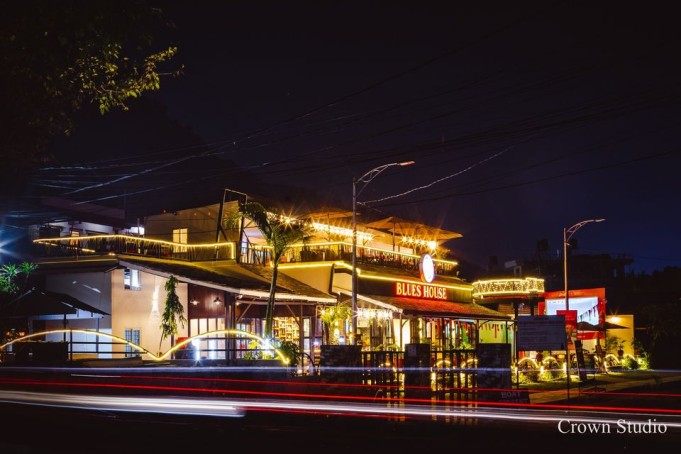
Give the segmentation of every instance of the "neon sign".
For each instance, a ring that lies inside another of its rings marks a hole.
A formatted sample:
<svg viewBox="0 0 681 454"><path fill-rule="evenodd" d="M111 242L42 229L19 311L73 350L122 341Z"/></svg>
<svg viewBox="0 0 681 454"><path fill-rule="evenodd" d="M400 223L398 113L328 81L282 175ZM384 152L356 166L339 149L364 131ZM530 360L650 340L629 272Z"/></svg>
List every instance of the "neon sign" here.
<svg viewBox="0 0 681 454"><path fill-rule="evenodd" d="M421 258L419 263L419 267L421 278L424 282L430 283L433 281L435 274L435 269L432 257L428 254L424 254Z"/></svg>
<svg viewBox="0 0 681 454"><path fill-rule="evenodd" d="M395 287L395 295L399 296L442 300L447 300L447 289L443 287L418 283L402 282L396 282Z"/></svg>

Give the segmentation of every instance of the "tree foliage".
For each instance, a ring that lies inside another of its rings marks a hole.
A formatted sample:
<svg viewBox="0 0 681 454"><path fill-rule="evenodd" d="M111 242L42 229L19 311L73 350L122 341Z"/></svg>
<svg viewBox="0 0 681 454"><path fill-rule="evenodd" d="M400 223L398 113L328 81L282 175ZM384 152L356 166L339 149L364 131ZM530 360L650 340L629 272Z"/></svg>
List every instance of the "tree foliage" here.
<svg viewBox="0 0 681 454"><path fill-rule="evenodd" d="M295 243L303 239L306 235L306 229L303 223L289 222L288 218L282 215L275 209L268 209L258 202L248 202L240 205L239 212L233 213L228 222L233 225L241 221L243 217L249 218L261 232L266 242L272 248L271 259L273 269L265 321L264 338L272 339L275 298L279 264L286 251Z"/></svg>
<svg viewBox="0 0 681 454"><path fill-rule="evenodd" d="M18 265L14 264L7 264L0 266L0 292L12 295L16 294L27 285L30 275L38 266L35 264L28 262L24 262Z"/></svg>
<svg viewBox="0 0 681 454"><path fill-rule="evenodd" d="M176 292L176 288L179 282L176 277L171 275L165 284L166 296L165 307L161 319L161 338L159 347L166 338L171 337L171 344L174 344L174 337L178 331L178 320L183 329L187 320L184 314L184 309Z"/></svg>
<svg viewBox="0 0 681 454"><path fill-rule="evenodd" d="M2 13L0 17L0 80L2 108L0 118L5 132L0 139L0 154L4 159L3 168L13 171L32 168L50 160L46 150L50 140L57 135L70 133L74 126L74 114L86 106L93 105L103 114L112 109L128 109L129 101L149 91L159 90L162 75L178 74L177 70L167 73L160 72L160 66L175 57L178 48L171 46L158 46L153 38L173 26L164 19L161 11L140 0L125 1L91 0L84 2L73 0L28 0L11 2L2 1Z"/></svg>
<svg viewBox="0 0 681 454"><path fill-rule="evenodd" d="M325 307L320 318L325 325L325 340L327 344L337 343L338 339L334 335L334 330L347 320L352 318L353 314L352 308L344 303L338 302L333 306Z"/></svg>

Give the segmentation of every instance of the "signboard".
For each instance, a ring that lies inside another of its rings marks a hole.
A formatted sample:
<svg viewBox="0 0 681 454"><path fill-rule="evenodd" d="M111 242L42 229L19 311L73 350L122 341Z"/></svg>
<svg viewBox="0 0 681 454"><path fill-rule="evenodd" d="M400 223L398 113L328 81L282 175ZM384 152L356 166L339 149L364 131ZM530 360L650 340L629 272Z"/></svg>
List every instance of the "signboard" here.
<svg viewBox="0 0 681 454"><path fill-rule="evenodd" d="M421 298L441 300L448 300L447 288L438 286L409 282L398 282L395 283L395 288L394 292L395 296L399 296Z"/></svg>
<svg viewBox="0 0 681 454"><path fill-rule="evenodd" d="M435 274L435 267L432 258L429 254L424 254L421 258L419 263L419 267L421 278L424 282L430 283L433 281Z"/></svg>
<svg viewBox="0 0 681 454"><path fill-rule="evenodd" d="M577 339L575 342L575 349L579 375L580 381L585 382L587 379L587 373L585 363L583 348L582 341Z"/></svg>
<svg viewBox="0 0 681 454"><path fill-rule="evenodd" d="M561 315L546 315L544 316L520 316L517 320L517 350L522 351L565 350L566 339L565 316Z"/></svg>
<svg viewBox="0 0 681 454"><path fill-rule="evenodd" d="M526 404L530 403L528 394L526 390L521 391L512 389L511 370L508 366L511 362L511 344L488 344L480 343L477 347L477 351L478 365L477 370L478 378L477 385L480 390L479 395L479 400L483 401Z"/></svg>

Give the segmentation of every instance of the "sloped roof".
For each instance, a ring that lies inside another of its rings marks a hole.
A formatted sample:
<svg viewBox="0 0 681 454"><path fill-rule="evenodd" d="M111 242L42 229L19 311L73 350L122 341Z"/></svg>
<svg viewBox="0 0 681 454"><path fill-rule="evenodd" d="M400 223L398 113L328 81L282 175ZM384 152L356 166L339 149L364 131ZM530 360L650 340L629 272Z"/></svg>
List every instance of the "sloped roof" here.
<svg viewBox="0 0 681 454"><path fill-rule="evenodd" d="M63 315L64 317L73 318L68 316L87 317L88 312L91 318L98 318L109 314L101 310L83 302L69 295L44 290L40 290L33 288L23 293L7 303L0 305L0 316L9 318L18 317L36 317L56 315Z"/></svg>
<svg viewBox="0 0 681 454"><path fill-rule="evenodd" d="M467 303L422 299L398 297L378 295L358 295L358 305L361 306L364 301L366 303L379 302L384 308L386 304L396 309L404 315L440 317L483 320L511 320L511 316L485 307L474 303Z"/></svg>
<svg viewBox="0 0 681 454"><path fill-rule="evenodd" d="M265 297L269 294L272 271L269 267L254 265L240 265L232 261L210 262L183 262L146 257L130 256L119 256L119 263L123 266L144 270L152 273L166 275L174 275L178 280L220 289L253 297ZM277 281L276 300L292 300L331 303L336 301L335 296L325 293L283 274L279 272Z"/></svg>

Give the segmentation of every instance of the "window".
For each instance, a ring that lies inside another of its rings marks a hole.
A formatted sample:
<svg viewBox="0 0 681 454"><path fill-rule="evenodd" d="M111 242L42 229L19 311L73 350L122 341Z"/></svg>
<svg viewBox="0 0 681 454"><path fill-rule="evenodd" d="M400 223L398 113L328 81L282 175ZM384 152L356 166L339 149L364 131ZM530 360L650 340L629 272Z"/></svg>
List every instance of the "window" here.
<svg viewBox="0 0 681 454"><path fill-rule="evenodd" d="M124 270L124 288L127 290L141 290L141 284L140 271L126 268Z"/></svg>
<svg viewBox="0 0 681 454"><path fill-rule="evenodd" d="M178 229L173 229L173 242L177 243L188 244L188 228L180 228ZM174 246L173 252L186 252L186 247Z"/></svg>
<svg viewBox="0 0 681 454"><path fill-rule="evenodd" d="M125 340L134 344L140 345L140 329L125 329ZM135 357L140 356L139 350L135 349L130 345L126 343L125 348L125 357Z"/></svg>

